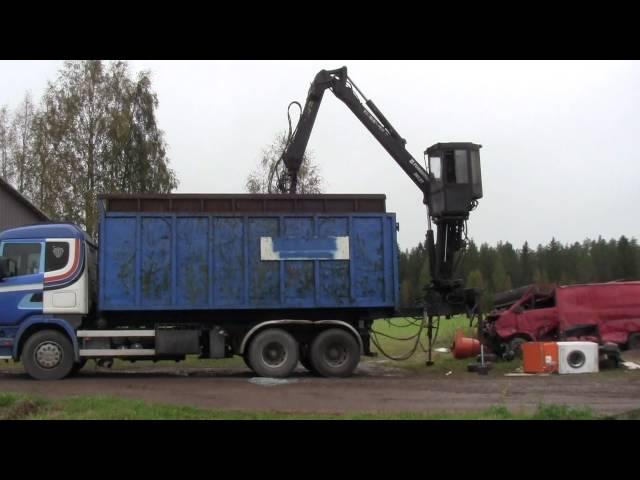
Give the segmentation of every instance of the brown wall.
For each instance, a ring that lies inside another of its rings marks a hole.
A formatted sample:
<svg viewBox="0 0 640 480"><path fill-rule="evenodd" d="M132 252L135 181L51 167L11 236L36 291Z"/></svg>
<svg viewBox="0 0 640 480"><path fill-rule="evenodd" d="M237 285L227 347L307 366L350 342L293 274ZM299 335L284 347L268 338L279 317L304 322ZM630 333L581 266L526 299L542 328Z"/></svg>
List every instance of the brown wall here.
<svg viewBox="0 0 640 480"><path fill-rule="evenodd" d="M13 195L0 185L0 231L8 228L41 222L44 221L31 210L18 200Z"/></svg>

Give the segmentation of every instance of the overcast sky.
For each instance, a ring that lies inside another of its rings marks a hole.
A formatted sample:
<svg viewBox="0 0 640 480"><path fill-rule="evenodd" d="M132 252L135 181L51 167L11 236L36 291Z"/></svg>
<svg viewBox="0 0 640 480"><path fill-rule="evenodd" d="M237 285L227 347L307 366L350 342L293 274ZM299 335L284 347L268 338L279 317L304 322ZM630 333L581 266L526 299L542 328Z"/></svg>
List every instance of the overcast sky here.
<svg viewBox="0 0 640 480"><path fill-rule="evenodd" d="M509 241L519 248L526 239L534 246L554 238L565 243L598 237L639 236L635 209L640 203L640 161L638 135L640 131L640 62L614 61L362 61L330 60L314 61L129 61L133 71L151 70L153 87L159 98L158 120L169 145L169 157L180 181L179 193L243 193L247 173L259 162L261 150L270 143L277 132L287 128L286 107L293 100L304 102L310 82L319 70L348 66L350 76L367 97L372 99L407 142L407 148L421 163L425 148L437 142L468 141L483 144L481 154L484 195L469 221L469 234L477 243ZM388 211L398 213L400 248L413 247L425 237L426 217L420 191L342 102L329 92L325 95L309 145L325 179L328 193L386 193ZM1 61L0 66L0 105L16 106L28 90L37 100L62 65L62 61Z"/></svg>

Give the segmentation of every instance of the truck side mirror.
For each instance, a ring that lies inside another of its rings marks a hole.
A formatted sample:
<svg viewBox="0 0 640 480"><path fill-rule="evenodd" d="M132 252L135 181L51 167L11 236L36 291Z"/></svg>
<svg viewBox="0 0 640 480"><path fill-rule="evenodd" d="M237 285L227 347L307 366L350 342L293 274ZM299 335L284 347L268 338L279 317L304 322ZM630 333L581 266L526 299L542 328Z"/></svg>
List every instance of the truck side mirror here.
<svg viewBox="0 0 640 480"><path fill-rule="evenodd" d="M12 276L16 276L16 265L15 261L9 258L5 257L0 257L0 280Z"/></svg>
<svg viewBox="0 0 640 480"><path fill-rule="evenodd" d="M513 312L514 313L519 314L523 312L524 310L522 306L520 305L516 307L514 307Z"/></svg>

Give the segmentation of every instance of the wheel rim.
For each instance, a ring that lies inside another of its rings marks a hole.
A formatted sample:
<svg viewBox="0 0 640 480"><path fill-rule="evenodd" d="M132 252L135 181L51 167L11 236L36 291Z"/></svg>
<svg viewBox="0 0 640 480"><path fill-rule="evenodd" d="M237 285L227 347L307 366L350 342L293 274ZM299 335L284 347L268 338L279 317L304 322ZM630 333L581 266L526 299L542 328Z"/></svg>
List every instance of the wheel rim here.
<svg viewBox="0 0 640 480"><path fill-rule="evenodd" d="M341 367L348 361L349 355L347 348L343 344L339 343L331 343L326 348L323 356L326 364L331 367Z"/></svg>
<svg viewBox="0 0 640 480"><path fill-rule="evenodd" d="M34 351L34 357L37 364L41 367L47 369L51 369L56 367L62 362L64 355L61 345L52 341L46 341L39 344Z"/></svg>
<svg viewBox="0 0 640 480"><path fill-rule="evenodd" d="M286 350L282 344L277 342L270 342L263 348L262 353L262 358L264 363L270 367L275 368L282 366L286 361L288 356Z"/></svg>

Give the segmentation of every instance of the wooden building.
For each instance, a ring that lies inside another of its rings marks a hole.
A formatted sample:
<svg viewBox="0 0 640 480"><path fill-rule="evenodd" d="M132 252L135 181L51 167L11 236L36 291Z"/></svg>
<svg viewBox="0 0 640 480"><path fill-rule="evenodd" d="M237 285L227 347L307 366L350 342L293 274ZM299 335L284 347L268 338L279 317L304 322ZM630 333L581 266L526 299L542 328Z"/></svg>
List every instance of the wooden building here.
<svg viewBox="0 0 640 480"><path fill-rule="evenodd" d="M8 183L0 178L0 231L13 227L49 221L49 218Z"/></svg>

